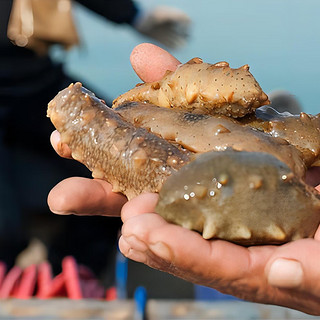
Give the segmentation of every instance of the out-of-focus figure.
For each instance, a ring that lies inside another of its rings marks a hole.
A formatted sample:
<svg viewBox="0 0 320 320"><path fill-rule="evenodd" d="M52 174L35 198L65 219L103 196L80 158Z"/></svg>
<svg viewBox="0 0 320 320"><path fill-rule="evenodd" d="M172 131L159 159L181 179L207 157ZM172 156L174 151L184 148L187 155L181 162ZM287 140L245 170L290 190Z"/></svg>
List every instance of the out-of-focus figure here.
<svg viewBox="0 0 320 320"><path fill-rule="evenodd" d="M269 98L271 102L270 106L275 109L279 112L281 113L286 112L288 112L292 114L298 114L303 111L299 101L297 99L293 94L285 90L274 90L276 91L272 91L269 95Z"/></svg>
<svg viewBox="0 0 320 320"><path fill-rule="evenodd" d="M188 16L183 12L177 9L165 6L160 6L151 11L143 12L138 13L136 17L133 21L133 26L137 31L158 41L169 48L176 48L181 47L185 44L188 39L189 35L190 20Z"/></svg>
<svg viewBox="0 0 320 320"><path fill-rule="evenodd" d="M58 217L49 212L46 201L49 190L59 181L72 175L89 176L89 172L83 166L72 161L60 159L51 148L49 138L53 128L46 116L47 103L62 89L74 81L64 71L63 65L53 62L49 54L49 48L54 44L59 44L67 48L78 44L82 40L78 38L77 29L72 17L72 2L68 0L0 0L0 193L0 259L5 261L11 267L17 254L26 247L29 240L34 237L40 238L48 250L48 256L54 267L60 267L62 256L73 254L80 263L88 264L98 276L105 271L108 260L113 259L116 248L120 219L105 219L101 217ZM134 1L126 0L103 1L99 0L79 0L78 2L109 20L119 24L128 24L138 32L150 37L171 48L179 47L187 40L190 24L189 16L178 10L170 7L160 7L150 11L143 10ZM107 101L107 97L99 96Z"/></svg>

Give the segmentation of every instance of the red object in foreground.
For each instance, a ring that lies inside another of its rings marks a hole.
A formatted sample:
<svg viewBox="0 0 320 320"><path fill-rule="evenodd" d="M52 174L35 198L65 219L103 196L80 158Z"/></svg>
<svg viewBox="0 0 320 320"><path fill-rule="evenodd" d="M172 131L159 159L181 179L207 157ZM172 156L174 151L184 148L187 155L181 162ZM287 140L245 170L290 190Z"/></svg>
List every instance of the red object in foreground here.
<svg viewBox="0 0 320 320"><path fill-rule="evenodd" d="M52 282L51 285L50 289L46 298L61 297L67 297L67 293L65 285L65 278L63 274L61 273L55 277Z"/></svg>
<svg viewBox="0 0 320 320"><path fill-rule="evenodd" d="M16 293L14 295L15 298L22 299L27 299L32 297L34 293L35 289L37 273L37 266L35 265L31 265L25 269L24 270L22 274L21 278L18 284Z"/></svg>
<svg viewBox="0 0 320 320"><path fill-rule="evenodd" d="M106 291L105 299L108 301L116 300L117 298L117 291L116 287L111 287L112 288L108 288Z"/></svg>
<svg viewBox="0 0 320 320"><path fill-rule="evenodd" d="M63 259L62 264L62 274L64 275L65 285L68 297L71 299L82 299L83 297L81 288L80 283L80 279L79 275L78 268L76 261L73 257L69 256Z"/></svg>
<svg viewBox="0 0 320 320"><path fill-rule="evenodd" d="M71 299L77 299L88 298L112 300L116 299L116 290L112 288L106 291L90 269L82 265L78 265L74 257L68 256L62 260L62 272L53 278L51 266L49 262L44 262L39 265L31 265L23 270L19 266L14 266L6 275L6 265L0 261L0 299L12 297L22 299L27 299L35 296L40 299L46 299L56 297L67 297Z"/></svg>
<svg viewBox="0 0 320 320"><path fill-rule="evenodd" d="M22 273L22 269L18 266L14 266L7 274L4 279L2 285L0 289L0 298L3 299L11 297L16 289L20 278Z"/></svg>
<svg viewBox="0 0 320 320"><path fill-rule="evenodd" d="M102 299L104 298L105 290L100 284L90 269L85 266L77 264L75 259L71 256L63 258L62 265L62 272L65 278L65 284L68 297L72 299L93 298Z"/></svg>
<svg viewBox="0 0 320 320"><path fill-rule="evenodd" d="M41 299L44 299L49 297L50 292L52 285L53 278L51 265L47 261L42 263L38 266L37 283L37 292L36 296Z"/></svg>

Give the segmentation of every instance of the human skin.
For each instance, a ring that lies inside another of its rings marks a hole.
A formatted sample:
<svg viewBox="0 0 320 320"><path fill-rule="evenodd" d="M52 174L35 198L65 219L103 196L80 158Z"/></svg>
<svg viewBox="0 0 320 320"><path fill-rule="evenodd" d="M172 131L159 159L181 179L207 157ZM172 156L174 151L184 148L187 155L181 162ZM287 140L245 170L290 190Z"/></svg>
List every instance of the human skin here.
<svg viewBox="0 0 320 320"><path fill-rule="evenodd" d="M280 246L260 246L244 247L220 240L205 240L197 233L169 223L154 212L158 194L143 194L127 202L126 198L122 194L113 193L110 184L99 179L70 178L61 182L52 189L48 197L48 203L51 210L58 214L121 216L123 223L122 234L119 240L119 246L121 251L126 257L192 282L214 288L224 293L230 294L246 300L284 306L315 315L320 315L320 227L313 238L294 241ZM143 81L155 81L162 77L167 69L173 70L180 62L168 53L160 48L150 44L141 44L134 49L130 58L133 68ZM70 151L67 145L61 145L59 133L55 131L51 137L51 142L54 148L60 156L70 158ZM319 170L313 169L310 173L309 179L315 186L320 180ZM320 184L316 189L320 192Z"/></svg>

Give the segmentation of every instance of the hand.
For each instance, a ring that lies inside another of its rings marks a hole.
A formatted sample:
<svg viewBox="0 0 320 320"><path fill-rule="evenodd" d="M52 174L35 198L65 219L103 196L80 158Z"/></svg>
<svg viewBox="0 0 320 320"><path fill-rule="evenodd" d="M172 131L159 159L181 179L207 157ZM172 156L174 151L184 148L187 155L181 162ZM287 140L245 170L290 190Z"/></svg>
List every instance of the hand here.
<svg viewBox="0 0 320 320"><path fill-rule="evenodd" d="M143 194L125 204L122 210L122 218L123 222L122 235L119 241L120 250L128 258L192 282L214 288L224 293L233 295L246 300L263 303L285 306L312 314L320 315L320 270L319 266L320 248L320 228L314 239L305 239L296 241L280 246L262 246L244 247L220 240L205 241L200 234L166 222L163 218L153 212L158 198L156 194Z"/></svg>
<svg viewBox="0 0 320 320"><path fill-rule="evenodd" d="M314 239L305 239L296 241L280 246L259 246L246 248L221 240L206 241L197 233L169 223L153 212L157 199L157 194L144 194L126 203L122 209L122 218L123 222L122 235L119 241L120 248L123 254L132 259L190 281L217 289L222 292L234 295L246 300L285 306L313 314L320 315L320 270L319 266L320 248L320 231L318 230ZM83 212L95 214L105 214L109 209L110 204L114 203L118 211L126 200L112 202L121 195L110 193L110 185L103 181L71 178L54 188L49 196L49 203L51 208L64 213L70 213L83 214ZM155 81L161 77L167 69L174 70L180 62L163 50L150 44L143 44L135 48L131 56L131 62L135 71L144 81ZM52 136L52 143L56 150L65 157L70 157L70 152L68 148L60 144L59 135L55 132ZM90 201L92 183L97 183ZM68 189L73 181L77 184L77 188ZM58 201L58 194L63 194L64 200Z"/></svg>
<svg viewBox="0 0 320 320"><path fill-rule="evenodd" d="M319 268L320 246L320 228L317 232L314 239L305 239L293 242L280 246L258 246L246 248L224 241L218 240L206 241L197 233L168 223L153 211L158 198L156 194L144 194L125 204L122 210L122 218L123 222L122 235L119 241L120 248L123 254L129 258L195 283L215 288L225 293L234 295L246 300L285 306L316 315L320 315L320 272ZM154 61L150 57L157 53L157 49L140 44L133 52L131 56L131 63L138 74L142 74L147 70L151 70L153 66L148 66L145 70L146 62ZM308 180L317 185L320 181L320 168L314 168L308 172ZM159 63L165 65L170 61L170 70L175 67L176 62L162 53ZM149 81L154 81L162 77L156 73L155 77L141 77ZM320 191L320 185L316 188ZM144 58L149 56L149 60Z"/></svg>
<svg viewBox="0 0 320 320"><path fill-rule="evenodd" d="M156 40L170 48L176 48L180 47L184 45L189 35L189 29L191 21L189 17L183 12L175 8L163 6L160 6L151 11L145 12L141 12L136 19L133 24L134 28L139 32Z"/></svg>

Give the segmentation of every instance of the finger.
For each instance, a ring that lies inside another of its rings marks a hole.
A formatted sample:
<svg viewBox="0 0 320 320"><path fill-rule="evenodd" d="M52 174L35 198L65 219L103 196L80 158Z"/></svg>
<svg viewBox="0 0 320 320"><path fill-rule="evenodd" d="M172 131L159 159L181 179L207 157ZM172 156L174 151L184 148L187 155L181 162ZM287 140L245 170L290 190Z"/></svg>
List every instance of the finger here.
<svg viewBox="0 0 320 320"><path fill-rule="evenodd" d="M265 272L268 282L271 286L276 287L285 292L295 292L295 298L289 306L303 310L305 302L303 301L302 296L308 299L308 312L320 312L319 304L320 300L320 270L319 266L320 246L320 242L312 239L304 239L295 241L279 247L270 258L266 266Z"/></svg>
<svg viewBox="0 0 320 320"><path fill-rule="evenodd" d="M60 133L56 130L54 131L53 131L50 137L50 141L54 149L60 157L67 158L71 159L72 157L70 148L65 144L61 142L61 140Z"/></svg>
<svg viewBox="0 0 320 320"><path fill-rule="evenodd" d="M303 290L320 294L320 281L314 282L312 279L313 276L320 280L319 255L320 257L320 242L312 239L304 239L289 243L278 248L278 249L270 259L270 261L266 269L269 283L275 286L285 288L300 288ZM289 269L293 272L290 274Z"/></svg>
<svg viewBox="0 0 320 320"><path fill-rule="evenodd" d="M163 77L167 70L174 71L180 63L176 58L169 53L163 49L155 45L148 43L144 43L135 47L132 52L130 57L130 61L134 70L141 79L145 82L151 82L159 80Z"/></svg>
<svg viewBox="0 0 320 320"><path fill-rule="evenodd" d="M125 221L131 218L136 215L139 215L143 213L153 212L154 210L159 197L158 194L154 193L144 193L134 198L125 204L122 209L121 216L122 220Z"/></svg>
<svg viewBox="0 0 320 320"><path fill-rule="evenodd" d="M319 225L315 234L314 238L315 240L320 241L320 225Z"/></svg>
<svg viewBox="0 0 320 320"><path fill-rule="evenodd" d="M136 215L127 213L124 222L122 230L122 237L119 243L120 249L124 255L139 262L142 262L154 268L171 273L186 280L206 285L216 283L221 287L223 282L241 278L248 271L250 262L249 251L245 248L223 241L210 241L203 239L201 235L195 232L167 222L157 214L153 213L141 213ZM128 203L125 210L129 211L130 204Z"/></svg>
<svg viewBox="0 0 320 320"><path fill-rule="evenodd" d="M48 196L48 204L51 211L57 214L95 215L119 216L120 214L121 208L127 200L126 197L121 194L112 192L112 188L110 184L102 180L96 179L89 179L77 177L73 177L62 181L51 190Z"/></svg>

